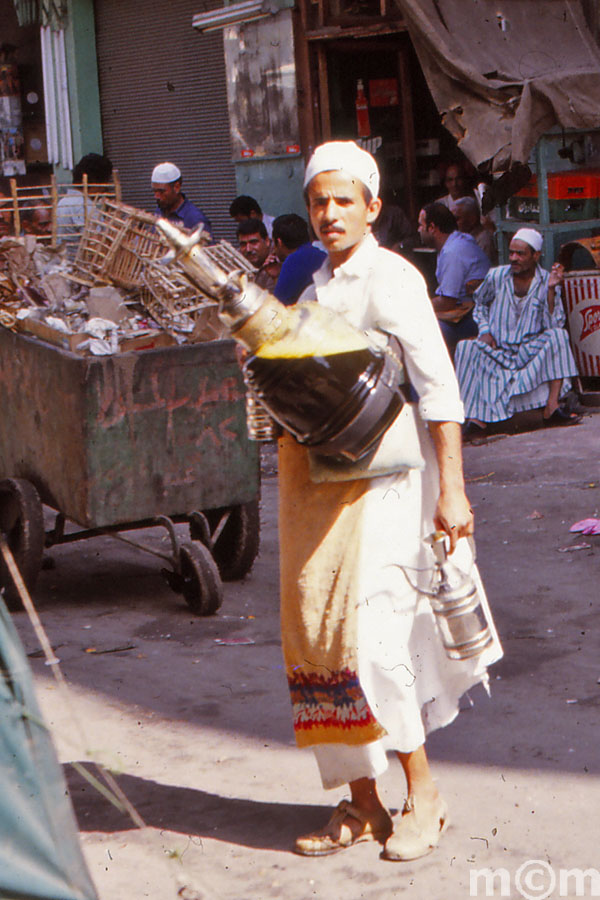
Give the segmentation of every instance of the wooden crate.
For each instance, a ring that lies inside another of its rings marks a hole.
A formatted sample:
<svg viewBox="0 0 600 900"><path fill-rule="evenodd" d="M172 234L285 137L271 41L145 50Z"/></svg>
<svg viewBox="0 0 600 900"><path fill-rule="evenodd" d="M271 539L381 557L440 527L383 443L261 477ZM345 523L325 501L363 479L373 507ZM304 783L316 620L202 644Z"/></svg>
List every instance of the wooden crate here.
<svg viewBox="0 0 600 900"><path fill-rule="evenodd" d="M187 333L191 339L200 341L221 339L229 335L217 316L218 303L191 282L177 263L165 265L155 260L147 260L141 276L144 288L140 296L141 301L156 321L169 333ZM224 240L216 244L204 247L205 253L215 262L228 272L243 270L249 274L255 270L248 262L232 245Z"/></svg>
<svg viewBox="0 0 600 900"><path fill-rule="evenodd" d="M155 228L156 217L133 207L102 198L92 208L73 263L73 278L84 284L111 283L129 290L143 287L142 272L147 262L165 255L170 250L165 240Z"/></svg>
<svg viewBox="0 0 600 900"><path fill-rule="evenodd" d="M15 177L9 180L10 187L11 235L20 236L23 230L23 219L28 210L49 209L51 222L49 235L36 235L38 242L56 248L62 241L72 246L79 241L87 223L95 198L101 196L114 202L121 202L121 188L118 171L114 169L111 182L104 184L97 184L89 182L85 173L81 184L58 183L56 177L51 175L48 184L18 186ZM60 223L59 203L69 192L77 190L82 197L83 221L81 225Z"/></svg>

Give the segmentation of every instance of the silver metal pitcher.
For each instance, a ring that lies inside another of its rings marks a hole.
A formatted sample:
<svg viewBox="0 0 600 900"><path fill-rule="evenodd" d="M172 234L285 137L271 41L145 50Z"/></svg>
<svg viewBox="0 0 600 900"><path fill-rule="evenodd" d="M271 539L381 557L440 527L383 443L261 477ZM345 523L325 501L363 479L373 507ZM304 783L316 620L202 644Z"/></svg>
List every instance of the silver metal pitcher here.
<svg viewBox="0 0 600 900"><path fill-rule="evenodd" d="M429 597L446 653L451 659L464 660L478 656L493 640L492 631L475 583L471 576L461 571L448 557L446 545L447 535L442 531L435 531L428 540L432 547L435 559L435 567L431 589L425 592Z"/></svg>

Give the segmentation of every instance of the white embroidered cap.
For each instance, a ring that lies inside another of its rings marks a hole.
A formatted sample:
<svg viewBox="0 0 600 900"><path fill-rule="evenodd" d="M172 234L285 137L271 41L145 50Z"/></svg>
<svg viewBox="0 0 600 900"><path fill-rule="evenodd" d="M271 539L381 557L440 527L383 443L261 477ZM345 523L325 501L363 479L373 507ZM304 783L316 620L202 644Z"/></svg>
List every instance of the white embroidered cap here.
<svg viewBox="0 0 600 900"><path fill-rule="evenodd" d="M540 252L543 244L543 236L538 232L531 228L520 228L513 236L512 238L525 242L536 252Z"/></svg>
<svg viewBox="0 0 600 900"><path fill-rule="evenodd" d="M169 162L165 162L155 166L152 173L151 179L151 183L162 184L168 184L181 179L181 172L177 166Z"/></svg>
<svg viewBox="0 0 600 900"><path fill-rule="evenodd" d="M328 171L340 171L362 182L369 190L373 198L377 198L379 194L380 178L379 171L375 159L366 151L362 149L353 141L333 141L318 146L313 153L306 167L304 182L305 188L316 175Z"/></svg>

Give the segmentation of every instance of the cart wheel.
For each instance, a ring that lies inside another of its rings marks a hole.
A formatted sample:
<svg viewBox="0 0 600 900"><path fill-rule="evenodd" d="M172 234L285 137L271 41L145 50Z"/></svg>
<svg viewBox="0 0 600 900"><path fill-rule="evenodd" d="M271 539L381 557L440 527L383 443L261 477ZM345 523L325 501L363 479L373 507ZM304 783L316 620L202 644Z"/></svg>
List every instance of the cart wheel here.
<svg viewBox="0 0 600 900"><path fill-rule="evenodd" d="M229 514L226 522L213 545L212 551L223 581L231 581L241 579L250 571L259 551L260 528L259 504L258 499L245 504L232 507L206 511L205 514L211 527L211 534L216 532L224 515Z"/></svg>
<svg viewBox="0 0 600 900"><path fill-rule="evenodd" d="M193 612L198 615L207 616L215 613L221 607L223 596L222 583L217 566L210 552L204 545L197 543L186 543L181 545L180 550L179 562L181 578L181 590L188 605Z"/></svg>
<svg viewBox="0 0 600 900"><path fill-rule="evenodd" d="M42 506L37 490L28 480L15 478L0 480L0 530L5 536L27 588L31 591L35 584L42 563L45 535ZM20 596L0 553L0 586L5 587L4 598L9 609L14 611L23 608Z"/></svg>

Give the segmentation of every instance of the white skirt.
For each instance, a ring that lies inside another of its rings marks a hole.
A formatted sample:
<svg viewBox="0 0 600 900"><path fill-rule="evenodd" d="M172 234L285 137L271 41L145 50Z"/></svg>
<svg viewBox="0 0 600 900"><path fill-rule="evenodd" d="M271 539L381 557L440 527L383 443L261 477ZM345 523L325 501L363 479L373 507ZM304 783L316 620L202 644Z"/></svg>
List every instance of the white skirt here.
<svg viewBox="0 0 600 900"><path fill-rule="evenodd" d="M374 479L363 512L361 555L356 570L360 585L358 608L357 649L359 682L373 713L387 733L383 739L364 745L321 744L313 747L325 788L333 788L362 777L376 778L387 768L386 749L409 753L423 745L428 733L450 723L458 715L460 698L478 682L488 687L487 667L502 657L502 650L474 558L473 541L460 540L451 561L474 578L491 626L493 640L479 657L467 660L452 660L446 655L426 590L430 587L433 575L431 550L423 541L420 525L432 519L436 497L437 466L430 457L426 472L412 471L402 477Z"/></svg>

